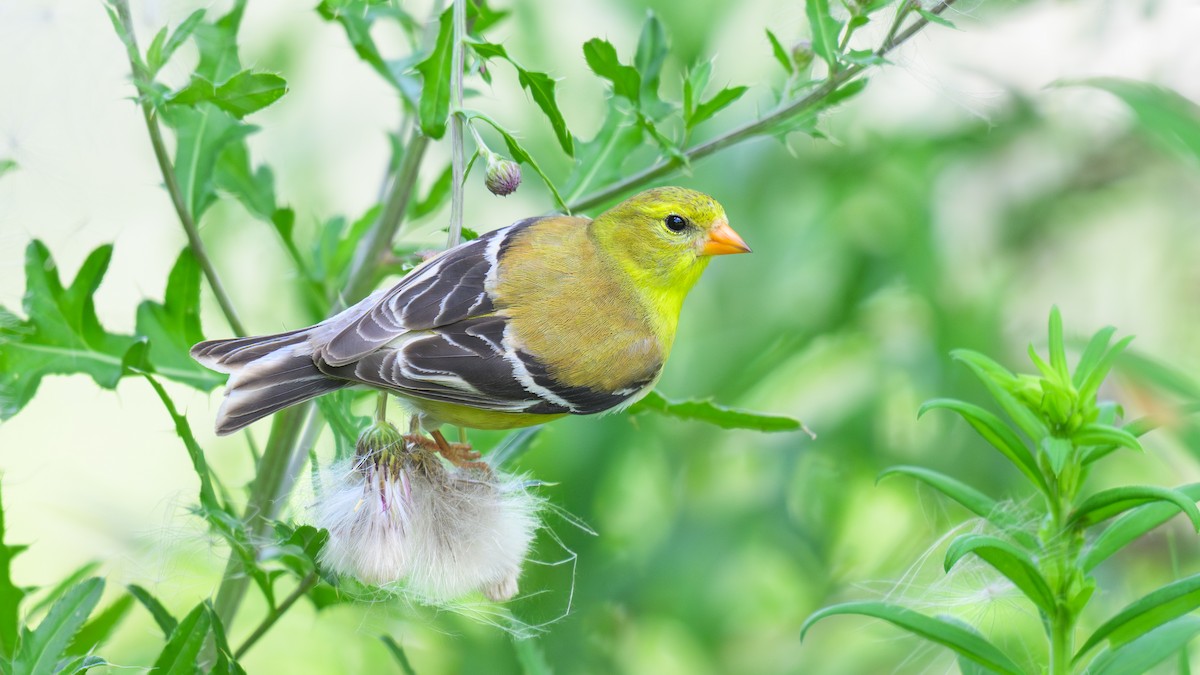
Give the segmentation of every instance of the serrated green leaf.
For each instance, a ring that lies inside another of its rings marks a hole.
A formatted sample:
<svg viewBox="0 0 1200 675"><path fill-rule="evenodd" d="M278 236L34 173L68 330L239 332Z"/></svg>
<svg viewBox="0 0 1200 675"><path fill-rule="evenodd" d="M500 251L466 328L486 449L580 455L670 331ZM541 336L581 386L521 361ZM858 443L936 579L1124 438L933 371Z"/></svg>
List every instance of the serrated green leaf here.
<svg viewBox="0 0 1200 675"><path fill-rule="evenodd" d="M26 594L25 590L12 582L11 571L12 560L27 547L8 544L6 538L5 514L2 500L0 500L0 661L11 658L17 647L20 622L20 605Z"/></svg>
<svg viewBox="0 0 1200 675"><path fill-rule="evenodd" d="M325 21L335 21L341 25L358 57L368 64L392 86L402 93L407 93L407 88L404 82L382 56L371 34L371 28L376 19L385 16L402 20L408 17L398 6L391 3L383 5L365 0L349 2L342 0L323 0L315 9ZM475 4L468 2L468 11Z"/></svg>
<svg viewBox="0 0 1200 675"><path fill-rule="evenodd" d="M640 102L641 77L636 68L621 63L618 57L614 46L607 41L594 37L583 45L585 59L590 69L597 75L612 83L614 94L627 99L636 105Z"/></svg>
<svg viewBox="0 0 1200 675"><path fill-rule="evenodd" d="M629 124L629 115L616 106L610 105L603 124L592 139L586 142L576 140L576 165L566 189L572 198L577 197L591 184L606 185L623 176L622 167L629 156L643 143L643 129L635 124Z"/></svg>
<svg viewBox="0 0 1200 675"><path fill-rule="evenodd" d="M659 131L653 120L646 116L639 113L637 117L638 124L655 143L663 153L679 165L686 168L690 163L682 147Z"/></svg>
<svg viewBox="0 0 1200 675"><path fill-rule="evenodd" d="M169 639L178 625L178 621L174 617L149 591L138 585L128 585L127 589L131 597L135 598L148 610L158 626L163 632L164 638Z"/></svg>
<svg viewBox="0 0 1200 675"><path fill-rule="evenodd" d="M709 60L700 63L687 71L683 83L683 112L685 121L691 119L702 98L704 92L708 85L713 67L713 61Z"/></svg>
<svg viewBox="0 0 1200 675"><path fill-rule="evenodd" d="M436 139L441 138L444 134L449 113L451 71L453 51L453 33L452 8L447 8L440 16L438 33L434 48L426 58L417 65L416 70L422 75L422 86L418 109L421 129L426 135Z"/></svg>
<svg viewBox="0 0 1200 675"><path fill-rule="evenodd" d="M174 157L174 167L185 206L196 221L217 198L214 179L214 171L221 154L232 144L244 142L245 138L257 130L254 126L243 124L228 113L209 103L203 103L195 106L167 106L160 111L160 116L166 125L174 130L176 137L176 151Z"/></svg>
<svg viewBox="0 0 1200 675"><path fill-rule="evenodd" d="M193 106L203 103L211 103L240 120L246 116L272 104L287 92L286 80L276 74L243 70L218 85L201 76L194 76L187 86L167 96L166 103L173 105L184 105Z"/></svg>
<svg viewBox="0 0 1200 675"><path fill-rule="evenodd" d="M1181 512L1180 508L1173 502L1155 502L1134 508L1115 521L1098 536L1081 559L1080 566L1085 572L1089 572L1106 559L1133 541ZM1194 502L1200 499L1200 482L1174 488L1176 491Z"/></svg>
<svg viewBox="0 0 1200 675"><path fill-rule="evenodd" d="M1071 515L1070 521L1083 527L1088 527L1129 510L1153 502L1169 502L1187 515L1196 529L1200 532L1200 511L1197 507L1194 499L1183 493L1167 488L1155 486L1123 486L1102 491L1090 496L1077 506Z"/></svg>
<svg viewBox="0 0 1200 675"><path fill-rule="evenodd" d="M87 655L109 638L133 605L134 597L127 595L123 595L116 600L80 629L74 637L65 651L69 654Z"/></svg>
<svg viewBox="0 0 1200 675"><path fill-rule="evenodd" d="M882 619L922 638L949 648L961 656L1005 675L1020 675L1024 672L1000 650L975 631L963 626L956 620L947 620L928 616L900 606L883 602L851 602L824 608L811 615L801 627L801 640L815 622L830 616L844 614L859 615Z"/></svg>
<svg viewBox="0 0 1200 675"><path fill-rule="evenodd" d="M491 118L477 111L465 111L469 119L478 119L486 123L498 132L504 138L508 152L514 161L525 164L531 167L551 192L559 208L565 213L569 213L569 209L563 200L557 188L533 158L509 131Z"/></svg>
<svg viewBox="0 0 1200 675"><path fill-rule="evenodd" d="M773 54L775 58L789 75L794 74L795 68L788 53L771 30L767 29L765 31L771 45Z"/></svg>
<svg viewBox="0 0 1200 675"><path fill-rule="evenodd" d="M918 417L933 409L946 409L957 413L966 421L990 444L1014 464L1019 471L1044 492L1048 490L1045 481L1030 451L1015 433L996 416L987 410L969 403L952 399L936 399L927 402L920 407Z"/></svg>
<svg viewBox="0 0 1200 675"><path fill-rule="evenodd" d="M1002 529L1020 543L1028 547L1036 546L1036 537L1020 528L1021 524L1012 514L1001 508L997 502L974 488L947 475L923 467L902 465L888 468L877 476L877 483L885 478L896 475L905 475L927 484L961 505L976 515L985 519Z"/></svg>
<svg viewBox="0 0 1200 675"><path fill-rule="evenodd" d="M831 15L830 8L828 0L806 0L806 14L811 28L813 52L822 58L828 65L831 72L836 70L838 65L838 37L843 25Z"/></svg>
<svg viewBox="0 0 1200 675"><path fill-rule="evenodd" d="M707 400L692 400L678 401L669 399L657 391L652 391L629 409L629 413L634 415L646 412L652 412L685 420L705 422L726 429L743 429L767 432L782 432L807 430L800 421L790 417L743 410L722 406Z"/></svg>
<svg viewBox="0 0 1200 675"><path fill-rule="evenodd" d="M173 33L167 38L167 28L164 26L155 37L147 51L146 60L150 77L154 76L170 59L177 50L192 34L203 19L206 13L206 9L198 9L191 13L185 20L180 23Z"/></svg>
<svg viewBox="0 0 1200 675"><path fill-rule="evenodd" d="M1054 615L1056 604L1054 594L1034 563L1027 553L1006 541L990 535L968 534L956 538L949 546L944 561L944 568L948 573L952 567L967 554L973 554L986 562L1008 579L1040 610L1047 615Z"/></svg>
<svg viewBox="0 0 1200 675"><path fill-rule="evenodd" d="M136 316L136 331L138 335L149 339L148 356L154 370L164 376L204 391L210 391L226 379L201 366L188 355L191 346L203 340L199 313L201 278L200 266L189 248L184 248L169 275L163 303L146 300L138 306Z"/></svg>
<svg viewBox="0 0 1200 675"><path fill-rule="evenodd" d="M1077 662L1092 649L1107 640L1111 648L1118 648L1170 621L1191 612L1200 606L1200 575L1193 575L1166 585L1148 594L1128 605L1099 627L1085 642L1072 661Z"/></svg>
<svg viewBox="0 0 1200 675"><path fill-rule="evenodd" d="M86 620L99 601L104 587L104 579L96 577L84 581L69 590L55 602L47 615L33 632L26 631L12 662L12 675L53 675L59 662L63 659L67 646Z"/></svg>
<svg viewBox="0 0 1200 675"><path fill-rule="evenodd" d="M152 672L156 675L195 675L199 654L206 641L212 625L212 614L203 602L194 608L177 626L156 660Z"/></svg>
<svg viewBox="0 0 1200 675"><path fill-rule="evenodd" d="M101 282L112 255L112 246L100 246L88 256L69 287L62 286L54 259L43 243L35 240L25 249L26 287L23 304L27 318L23 320L0 307L0 420L10 419L31 400L44 376L54 374L88 374L102 388L114 388L122 373L121 360L135 339L130 336L110 334L101 326L95 312L93 295Z"/></svg>
<svg viewBox="0 0 1200 675"><path fill-rule="evenodd" d="M252 215L266 222L271 222L278 226L277 220L281 210L277 205L275 192L273 171L266 164L252 169L248 149L245 143L231 143L219 155L213 173L213 182L216 187L234 196L246 209Z"/></svg>
<svg viewBox="0 0 1200 675"><path fill-rule="evenodd" d="M1184 616L1164 624L1116 649L1102 651L1088 665L1086 671L1087 675L1127 675L1133 673L1146 673L1162 662L1182 649L1200 633L1200 617L1192 616Z"/></svg>
<svg viewBox="0 0 1200 675"><path fill-rule="evenodd" d="M737 86L723 89L710 99L697 106L693 115L686 122L686 127L690 129L713 117L716 113L735 102L749 89L745 86Z"/></svg>
<svg viewBox="0 0 1200 675"><path fill-rule="evenodd" d="M528 91L536 103L550 121L560 145L568 156L574 156L573 140L555 98L555 81L544 73L529 71L518 67L518 79L521 86Z"/></svg>
<svg viewBox="0 0 1200 675"><path fill-rule="evenodd" d="M276 522L274 526L278 544L272 547L269 555L264 557L264 560L272 560L280 562L298 577L302 578L318 570L317 557L329 538L328 532L309 525L303 525L294 528L286 523Z"/></svg>
<svg viewBox="0 0 1200 675"><path fill-rule="evenodd" d="M1106 77L1059 82L1057 86L1086 86L1106 91L1120 98L1133 112L1140 131L1169 149L1185 153L1195 160L1200 160L1200 106L1174 91L1158 85L1127 79Z"/></svg>
<svg viewBox="0 0 1200 675"><path fill-rule="evenodd" d="M662 67L670 48L665 28L653 11L648 11L637 45L633 65L641 79L640 96L642 109L652 119L661 119L674 109L673 105L661 99L659 93Z"/></svg>

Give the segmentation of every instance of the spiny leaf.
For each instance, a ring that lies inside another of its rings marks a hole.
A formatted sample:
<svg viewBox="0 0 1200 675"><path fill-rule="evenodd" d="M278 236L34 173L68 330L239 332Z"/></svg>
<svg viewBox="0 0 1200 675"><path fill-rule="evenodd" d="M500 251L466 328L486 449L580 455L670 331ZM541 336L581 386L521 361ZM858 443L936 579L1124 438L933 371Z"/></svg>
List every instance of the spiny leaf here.
<svg viewBox="0 0 1200 675"><path fill-rule="evenodd" d="M213 488L211 476L203 451L196 441L186 417L178 412L173 401L159 382L149 373L142 374L150 384L166 408L175 426L176 433L184 444L200 482L199 502L206 511L223 511L222 507Z"/></svg>
<svg viewBox="0 0 1200 675"><path fill-rule="evenodd" d="M677 401L669 399L656 391L652 391L629 409L630 414L638 414L649 411L681 419L705 422L726 429L746 429L767 432L808 431L800 421L790 417L761 413L730 408L705 400L695 400Z"/></svg>
<svg viewBox="0 0 1200 675"><path fill-rule="evenodd" d="M193 675L196 671L196 661L201 649L206 641L212 625L212 614L203 602L194 608L176 627L164 648L156 660L152 672L156 675Z"/></svg>
<svg viewBox="0 0 1200 675"><path fill-rule="evenodd" d="M202 103L195 106L167 106L160 111L160 118L176 133L176 148L173 163L185 206L195 220L199 220L201 216L217 199L214 180L214 171L221 153L233 144L244 143L245 138L256 131L257 127L241 123L230 114L209 103Z"/></svg>
<svg viewBox="0 0 1200 675"><path fill-rule="evenodd" d="M944 567L947 572L965 555L972 553L982 559L1007 578L1040 610L1047 615L1053 615L1056 605L1054 594L1034 563L1026 553L1010 543L991 535L968 534L956 538L948 548L944 562Z"/></svg>
<svg viewBox="0 0 1200 675"><path fill-rule="evenodd" d="M375 20L384 12L392 13L400 10L390 3L383 7L368 0L352 2L341 0L323 0L316 9L323 19L340 23L359 58L367 63L390 84L403 93L406 89L402 81L384 59L371 35L371 28Z"/></svg>
<svg viewBox="0 0 1200 675"><path fill-rule="evenodd" d="M1107 640L1112 648L1117 648L1132 641L1169 621L1189 613L1200 606L1200 575L1193 575L1164 586L1131 603L1099 627L1086 641L1073 658L1076 663L1092 649Z"/></svg>
<svg viewBox="0 0 1200 675"><path fill-rule="evenodd" d="M1000 650L975 631L963 626L957 621L931 617L897 605L881 602L851 602L824 608L811 615L801 627L801 640L814 623L826 617L841 614L854 614L882 619L925 639L949 648L961 656L1005 675L1020 675L1024 672Z"/></svg>
<svg viewBox="0 0 1200 675"><path fill-rule="evenodd" d="M838 36L841 30L841 22L837 21L831 14L828 0L806 0L806 14L811 26L813 51L827 63L831 72L837 70L838 62Z"/></svg>
<svg viewBox="0 0 1200 675"><path fill-rule="evenodd" d="M439 21L439 30L434 47L428 57L415 67L422 76L422 88L418 107L421 129L427 135L436 139L444 134L449 113L450 89L450 79L453 51L452 47L453 33L452 8L447 8L441 15Z"/></svg>
<svg viewBox="0 0 1200 675"><path fill-rule="evenodd" d="M640 126L628 123L629 114L621 110L611 101L603 124L591 140L584 142L576 139L576 165L566 189L571 196L580 195L591 184L605 185L619 178L622 174L622 168L626 160L642 144L643 131Z"/></svg>
<svg viewBox="0 0 1200 675"><path fill-rule="evenodd" d="M780 63L789 76L795 72L794 66L788 53L771 30L766 29L766 34L770 42L775 59Z"/></svg>
<svg viewBox="0 0 1200 675"><path fill-rule="evenodd" d="M686 122L686 127L690 129L713 117L716 113L735 102L749 89L745 86L737 86L723 89L707 101L698 105L693 114Z"/></svg>
<svg viewBox="0 0 1200 675"><path fill-rule="evenodd" d="M138 585L131 585L126 588L131 596L138 600L150 613L159 627L164 632L164 638L169 639L178 625L178 621L174 617L150 592Z"/></svg>
<svg viewBox="0 0 1200 675"><path fill-rule="evenodd" d="M104 587L104 580L97 577L82 582L65 593L51 608L48 614L33 632L25 631L19 648L12 661L12 675L53 675L57 670L56 666L64 656L66 648L99 601Z"/></svg>
<svg viewBox="0 0 1200 675"><path fill-rule="evenodd" d="M539 106L550 121L561 147L568 156L574 156L573 140L555 98L555 81L544 73L529 71L518 67L518 77L520 85L530 93L535 102Z"/></svg>
<svg viewBox="0 0 1200 675"><path fill-rule="evenodd" d="M0 501L0 660L11 658L16 650L20 623L20 604L26 594L25 590L13 583L11 575L12 560L27 547L6 544L5 516L2 501Z"/></svg>
<svg viewBox="0 0 1200 675"><path fill-rule="evenodd" d="M68 288L62 285L55 262L45 244L35 240L26 249L26 288L23 304L27 319L23 320L0 307L0 420L11 418L31 400L44 375L86 373L101 387L112 389L122 375L121 359L134 341L134 337L110 334L100 325L94 306L93 295L101 282L112 255L112 246L100 246L89 255Z"/></svg>
<svg viewBox="0 0 1200 675"><path fill-rule="evenodd" d="M243 70L218 85L201 76L194 76L187 86L168 96L166 100L169 104L194 106L200 103L211 103L240 120L247 115L262 109L272 104L287 92L286 80L276 74Z"/></svg>
<svg viewBox="0 0 1200 675"><path fill-rule="evenodd" d="M583 48L585 59L590 69L599 76L610 81L615 95L623 97L636 104L640 102L641 77L636 68L621 63L618 57L614 46L607 41L597 38L593 38L584 44Z"/></svg>
<svg viewBox="0 0 1200 675"><path fill-rule="evenodd" d="M983 408L965 402L952 399L936 399L927 402L921 406L917 416L922 416L931 409L946 409L956 412L974 428L980 435L1014 464L1027 478L1044 492L1047 488L1044 479L1028 449L1015 433L996 416Z"/></svg>
<svg viewBox="0 0 1200 675"><path fill-rule="evenodd" d="M156 371L167 377L204 391L209 391L226 379L201 366L188 356L191 346L204 339L201 330L199 313L201 278L200 268L190 248L184 248L169 275L163 303L146 300L138 306L136 316L136 330L138 335L149 339L148 356Z"/></svg>
<svg viewBox="0 0 1200 675"><path fill-rule="evenodd" d="M206 9L198 9L193 12L183 21L179 25L173 33L167 38L167 27L163 27L155 37L147 51L146 60L150 77L154 76L170 59L174 53L191 35L203 19L206 13Z"/></svg>
<svg viewBox="0 0 1200 675"><path fill-rule="evenodd" d="M1181 511L1178 505L1172 502L1155 502L1140 506L1129 511L1116 520L1099 535L1084 555L1079 566L1088 573L1106 559L1136 539L1170 519ZM1200 482L1174 488L1176 491L1194 502L1200 499Z"/></svg>

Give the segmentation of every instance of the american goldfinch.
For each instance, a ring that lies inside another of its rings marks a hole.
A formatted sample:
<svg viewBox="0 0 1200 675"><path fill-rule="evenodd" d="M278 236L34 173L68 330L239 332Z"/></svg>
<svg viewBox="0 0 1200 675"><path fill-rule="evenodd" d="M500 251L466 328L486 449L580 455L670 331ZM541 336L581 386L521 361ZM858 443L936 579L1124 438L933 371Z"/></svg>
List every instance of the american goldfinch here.
<svg viewBox="0 0 1200 675"><path fill-rule="evenodd" d="M318 325L281 334L201 342L190 353L202 365L231 375L216 421L216 433L226 435L281 409L347 386L364 385L399 395L412 407L420 427L429 432L441 451L458 464L479 456L466 448L451 448L437 429L443 424L482 429L505 429L537 424L571 414L593 414L628 406L652 390L672 348L683 300L713 256L751 251L729 225L723 208L708 195L677 186L644 191L594 218L558 216L528 218L445 251L411 272L391 289L379 291Z"/></svg>

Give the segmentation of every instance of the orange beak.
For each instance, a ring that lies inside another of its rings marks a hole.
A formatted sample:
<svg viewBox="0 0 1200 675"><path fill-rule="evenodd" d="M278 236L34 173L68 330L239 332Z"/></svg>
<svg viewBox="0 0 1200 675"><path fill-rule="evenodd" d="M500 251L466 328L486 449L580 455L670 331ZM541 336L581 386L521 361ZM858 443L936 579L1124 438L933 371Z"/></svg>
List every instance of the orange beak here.
<svg viewBox="0 0 1200 675"><path fill-rule="evenodd" d="M702 255L718 255L748 253L752 250L744 241L729 225L727 220L722 217L710 231L701 252Z"/></svg>

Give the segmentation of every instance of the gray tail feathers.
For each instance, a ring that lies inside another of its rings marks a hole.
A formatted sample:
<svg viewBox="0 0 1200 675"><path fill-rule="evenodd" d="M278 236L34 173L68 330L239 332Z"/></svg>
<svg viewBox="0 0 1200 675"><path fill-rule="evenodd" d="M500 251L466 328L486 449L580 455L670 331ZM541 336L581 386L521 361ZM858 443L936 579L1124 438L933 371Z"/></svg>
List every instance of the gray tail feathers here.
<svg viewBox="0 0 1200 675"><path fill-rule="evenodd" d="M196 344L191 350L191 356L206 367L231 375L216 421L217 435L227 435L277 411L349 385L346 381L327 377L316 367L308 338L311 328L273 335L208 341Z"/></svg>

